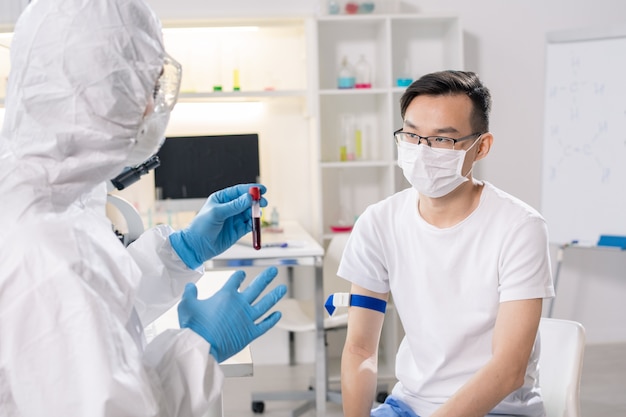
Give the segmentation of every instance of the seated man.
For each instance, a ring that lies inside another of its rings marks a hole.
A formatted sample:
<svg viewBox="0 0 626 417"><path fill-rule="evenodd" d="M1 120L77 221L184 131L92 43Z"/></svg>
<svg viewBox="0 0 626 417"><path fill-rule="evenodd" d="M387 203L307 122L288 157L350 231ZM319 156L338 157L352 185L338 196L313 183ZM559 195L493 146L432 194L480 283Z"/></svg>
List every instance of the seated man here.
<svg viewBox="0 0 626 417"><path fill-rule="evenodd" d="M342 393L345 417L386 416L483 416L488 415L545 416L538 380L537 362L539 354L537 331L542 309L542 299L554 296L550 267L547 228L544 220L536 210L487 182L472 179L473 164L486 157L493 142L488 123L491 100L490 93L473 72L444 71L423 76L408 87L401 99L402 128L394 133L398 149L398 163L411 187L367 208L356 223L343 255L338 275L352 282L352 293L386 300L391 293L406 334L397 352L396 371L398 381L386 403L371 411L376 388L377 350L384 314L363 308L350 308L347 337L342 358Z"/></svg>

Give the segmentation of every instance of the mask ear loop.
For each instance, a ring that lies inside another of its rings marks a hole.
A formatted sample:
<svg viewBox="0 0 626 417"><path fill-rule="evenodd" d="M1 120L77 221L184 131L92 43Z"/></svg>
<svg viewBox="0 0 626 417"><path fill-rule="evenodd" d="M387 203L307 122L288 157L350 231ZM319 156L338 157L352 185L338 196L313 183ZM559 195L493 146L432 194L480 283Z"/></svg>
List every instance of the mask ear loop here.
<svg viewBox="0 0 626 417"><path fill-rule="evenodd" d="M478 136L469 148L465 150L467 152L473 148L480 139L481 141L483 133ZM480 153L480 150L479 151Z"/></svg>
<svg viewBox="0 0 626 417"><path fill-rule="evenodd" d="M478 140L480 139L481 143L480 141L479 149L476 155L479 156L484 157L488 151L483 151L480 147L482 144L482 140L484 139L484 135L490 132L485 132L481 134L477 139Z"/></svg>
<svg viewBox="0 0 626 417"><path fill-rule="evenodd" d="M478 136L474 142L469 148L465 150L465 155L467 155L467 152L471 150L474 147L478 141L482 139L482 135L484 134L482 134ZM468 178L468 177L472 172L476 161L475 159L472 163L470 170L466 173L468 174L463 175L467 180ZM480 153L480 149L479 149L476 155L479 155Z"/></svg>

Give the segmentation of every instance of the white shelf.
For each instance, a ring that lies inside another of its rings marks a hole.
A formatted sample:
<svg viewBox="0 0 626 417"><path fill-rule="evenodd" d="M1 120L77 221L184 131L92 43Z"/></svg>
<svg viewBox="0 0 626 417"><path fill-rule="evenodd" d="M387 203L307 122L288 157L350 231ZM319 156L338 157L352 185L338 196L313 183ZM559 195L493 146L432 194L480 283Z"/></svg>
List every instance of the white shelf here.
<svg viewBox="0 0 626 417"><path fill-rule="evenodd" d="M321 181L319 210L322 215L321 236L325 239L331 238L330 225L351 223L368 206L406 187L406 182L396 164L396 151L392 133L401 126L399 99L407 87L397 87L395 80L406 77L405 70L409 69L411 78L415 80L426 73L447 69L463 69L462 33L458 16L452 15L393 14L321 16L317 21L318 87L316 92L318 105L319 176ZM361 55L370 65L372 89L337 89L337 75L344 56L353 66ZM357 147L352 135L344 132L345 121L351 119L353 126L358 127L365 136L362 146L367 149L361 161L341 161L341 147Z"/></svg>
<svg viewBox="0 0 626 417"><path fill-rule="evenodd" d="M308 91L304 90L271 90L267 91L225 91L203 92L181 92L179 95L179 102L210 101L243 101L257 99L267 99L289 97L305 97Z"/></svg>
<svg viewBox="0 0 626 417"><path fill-rule="evenodd" d="M352 88L350 89L328 89L320 90L319 93L321 95L358 95L381 94L385 94L389 92L389 89L377 88Z"/></svg>
<svg viewBox="0 0 626 417"><path fill-rule="evenodd" d="M333 162L323 162L319 164L322 169L340 169L349 168L368 168L385 167L389 166L389 161L337 161Z"/></svg>
<svg viewBox="0 0 626 417"><path fill-rule="evenodd" d="M257 98L270 98L301 94L307 90L307 68L308 64L306 19L287 18L283 19L217 19L209 21L165 22L163 32L165 49L183 65L182 92L197 92L194 99L232 98L231 94L238 98L245 96L253 96ZM238 72L240 91L235 91L235 72ZM222 92L214 92L214 86L222 86Z"/></svg>

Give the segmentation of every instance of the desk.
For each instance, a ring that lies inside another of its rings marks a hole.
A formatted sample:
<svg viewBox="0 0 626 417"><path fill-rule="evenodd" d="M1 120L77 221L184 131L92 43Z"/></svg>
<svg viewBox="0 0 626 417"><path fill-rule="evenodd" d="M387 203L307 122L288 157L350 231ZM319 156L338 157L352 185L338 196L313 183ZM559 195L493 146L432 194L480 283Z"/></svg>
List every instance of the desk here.
<svg viewBox="0 0 626 417"><path fill-rule="evenodd" d="M220 363L220 367L225 377L247 377L253 375L253 365L250 347L246 346L243 350L224 361ZM205 417L223 417L223 397L221 394L218 399L214 402Z"/></svg>
<svg viewBox="0 0 626 417"><path fill-rule="evenodd" d="M318 415L325 415L328 392L328 380L325 342L323 321L324 315L323 306L324 302L323 289L323 267L322 262L324 251L317 241L310 236L297 222L286 221L281 224L284 232L279 234L269 233L264 233L261 240L263 244L273 242L287 242L291 244L286 247L264 247L258 251L249 246L251 236L247 235L242 238L246 244L236 244L223 253L204 264L207 269L230 269L251 266L291 266L306 265L315 267L315 289L314 293L316 329L315 366L315 404Z"/></svg>
<svg viewBox="0 0 626 417"><path fill-rule="evenodd" d="M220 367L225 377L247 377L253 375L253 365L250 347L246 346L243 350L224 361L220 363Z"/></svg>

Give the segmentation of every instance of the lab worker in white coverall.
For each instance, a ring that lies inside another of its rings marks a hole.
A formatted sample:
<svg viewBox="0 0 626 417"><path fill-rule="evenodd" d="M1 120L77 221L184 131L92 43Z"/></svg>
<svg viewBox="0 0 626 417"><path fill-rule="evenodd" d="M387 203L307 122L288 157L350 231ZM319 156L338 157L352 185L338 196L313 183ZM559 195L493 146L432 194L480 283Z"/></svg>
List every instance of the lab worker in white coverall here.
<svg viewBox="0 0 626 417"><path fill-rule="evenodd" d="M11 69L5 103L6 113L0 137L0 415L4 417L203 416L222 389L222 375L218 364L270 329L280 319L280 312L265 315L287 291L282 284L260 296L278 272L274 266L265 270L244 289L239 289L245 275L238 270L214 296L199 301L194 283L203 275L203 262L225 250L251 230L251 196L247 193L250 183L215 192L188 227L177 232L164 225L147 231L127 249L118 241L105 214L106 183L126 168L140 163L158 151L180 86L181 66L164 52L160 23L144 0L37 0L30 3L17 22L11 46ZM166 330L147 345L141 329L179 301L180 329Z"/></svg>

